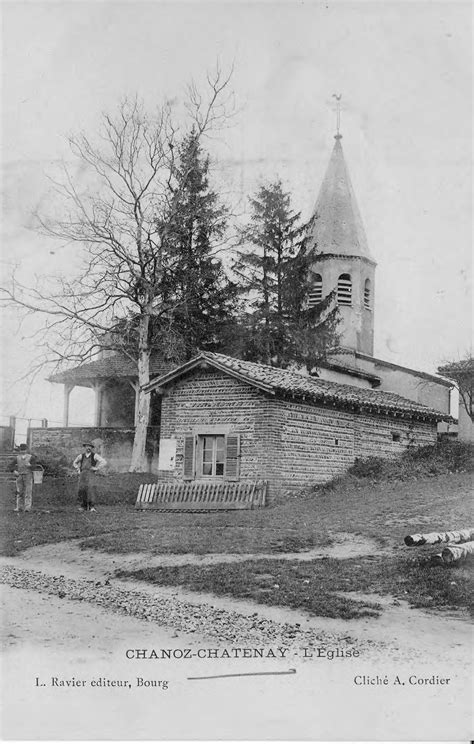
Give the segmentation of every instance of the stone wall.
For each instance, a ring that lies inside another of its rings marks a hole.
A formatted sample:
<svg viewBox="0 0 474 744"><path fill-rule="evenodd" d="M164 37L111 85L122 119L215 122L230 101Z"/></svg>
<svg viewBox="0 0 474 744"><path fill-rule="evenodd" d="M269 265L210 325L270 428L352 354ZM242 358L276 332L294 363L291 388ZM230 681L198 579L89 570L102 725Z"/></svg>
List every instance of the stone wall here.
<svg viewBox="0 0 474 744"><path fill-rule="evenodd" d="M246 482L262 476L263 458L256 431L259 417L262 413L261 394L255 389L228 376L213 373L199 372L194 375L178 382L162 396L161 438L176 437L176 468L174 472L158 471L160 480L170 480L183 477L184 435L191 432L212 433L219 429L219 433L241 433L240 478Z"/></svg>
<svg viewBox="0 0 474 744"><path fill-rule="evenodd" d="M278 408L278 427L280 431L280 456L276 459L280 466L280 472L274 474L285 488L300 487L310 483L323 483L344 472L352 465L356 458L377 457L394 457L402 454L409 446L420 446L436 443L436 424L417 422L381 415L365 415L319 406L274 400L271 404Z"/></svg>
<svg viewBox="0 0 474 744"><path fill-rule="evenodd" d="M401 454L410 447L418 447L435 444L437 440L437 426L436 422L413 421L397 417L376 415L372 416L357 414L354 427L355 441L354 451L355 457L363 458L372 457L393 457Z"/></svg>
<svg viewBox="0 0 474 744"><path fill-rule="evenodd" d="M57 427L55 428L30 428L28 432L28 443L32 451L41 455L42 451L46 455L59 457L63 456L70 465L78 454L82 452L82 443L89 440L96 446L96 451L107 460L109 470L113 472L127 472L130 464L134 435L134 428L78 427ZM158 444L154 431L150 429L147 447L149 454L148 471L157 472Z"/></svg>
<svg viewBox="0 0 474 744"><path fill-rule="evenodd" d="M284 488L299 487L312 483L324 482L347 470L354 461L354 416L343 411L315 407L302 403L293 403L289 401L274 401L273 405L277 408L282 451L279 460L279 480Z"/></svg>
<svg viewBox="0 0 474 744"><path fill-rule="evenodd" d="M262 478L269 481L271 493L283 489L297 488L312 483L322 483L343 472L359 457L377 456L390 457L401 454L407 447L431 444L436 441L436 424L406 420L387 416L351 413L330 407L316 406L279 399L261 392L249 385L221 373L200 371L177 383L165 393L162 404L162 422L161 435L165 438L176 438L177 444L176 466L174 471L159 471L159 479L170 480L183 477L184 437L186 433L237 433L241 434L240 479L246 481Z"/></svg>
<svg viewBox="0 0 474 744"><path fill-rule="evenodd" d="M9 452L13 449L14 445L14 428L10 426L0 426L0 451L4 451Z"/></svg>

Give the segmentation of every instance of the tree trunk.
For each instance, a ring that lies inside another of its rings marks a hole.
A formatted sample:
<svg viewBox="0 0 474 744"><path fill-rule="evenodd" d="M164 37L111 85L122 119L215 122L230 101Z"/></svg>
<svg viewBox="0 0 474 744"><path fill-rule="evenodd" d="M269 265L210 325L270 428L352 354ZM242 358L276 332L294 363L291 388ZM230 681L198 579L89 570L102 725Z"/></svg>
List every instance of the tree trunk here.
<svg viewBox="0 0 474 744"><path fill-rule="evenodd" d="M474 542L470 541L459 545L454 544L446 546L443 550L442 553L431 556L431 562L435 565L448 565L454 563L461 562L469 558L474 557Z"/></svg>
<svg viewBox="0 0 474 744"><path fill-rule="evenodd" d="M148 472L148 467L146 449L146 443L150 411L150 394L147 394L142 391L143 386L149 382L150 376L150 351L148 341L148 335L150 319L150 314L144 314L140 320L139 340L138 363L138 384L139 388L137 406L138 407L137 414L133 447L130 467L128 472Z"/></svg>
<svg viewBox="0 0 474 744"><path fill-rule="evenodd" d="M449 545L443 549L442 554L443 562L447 564L463 560L474 555L474 542L471 541L460 545Z"/></svg>
<svg viewBox="0 0 474 744"><path fill-rule="evenodd" d="M474 537L474 528L469 528L461 530L444 532L407 535L404 539L405 544L408 546L432 545L444 542L455 543L461 543L471 541Z"/></svg>

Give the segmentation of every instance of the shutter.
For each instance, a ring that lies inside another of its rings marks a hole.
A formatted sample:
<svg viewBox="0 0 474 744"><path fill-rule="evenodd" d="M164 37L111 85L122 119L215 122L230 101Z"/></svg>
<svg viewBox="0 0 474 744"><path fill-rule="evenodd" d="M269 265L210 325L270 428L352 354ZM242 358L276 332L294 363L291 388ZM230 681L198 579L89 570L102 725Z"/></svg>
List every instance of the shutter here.
<svg viewBox="0 0 474 744"><path fill-rule="evenodd" d="M194 448L195 438L193 434L186 434L184 438L184 457L183 478L186 480L193 480L195 473L195 467Z"/></svg>
<svg viewBox="0 0 474 744"><path fill-rule="evenodd" d="M237 481L239 477L240 449L240 434L228 434L226 438L226 454L225 475L225 479L231 481Z"/></svg>

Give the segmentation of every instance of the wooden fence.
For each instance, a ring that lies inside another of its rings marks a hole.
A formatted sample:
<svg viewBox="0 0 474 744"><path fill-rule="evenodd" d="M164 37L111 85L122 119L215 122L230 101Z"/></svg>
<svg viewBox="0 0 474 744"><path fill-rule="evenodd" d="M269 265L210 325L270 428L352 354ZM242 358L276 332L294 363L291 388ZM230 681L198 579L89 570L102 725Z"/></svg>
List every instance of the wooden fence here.
<svg viewBox="0 0 474 744"><path fill-rule="evenodd" d="M140 485L136 502L135 509L140 510L150 509L164 511L204 511L246 509L251 509L266 505L267 481L256 481L252 483L223 483L189 482L144 484Z"/></svg>

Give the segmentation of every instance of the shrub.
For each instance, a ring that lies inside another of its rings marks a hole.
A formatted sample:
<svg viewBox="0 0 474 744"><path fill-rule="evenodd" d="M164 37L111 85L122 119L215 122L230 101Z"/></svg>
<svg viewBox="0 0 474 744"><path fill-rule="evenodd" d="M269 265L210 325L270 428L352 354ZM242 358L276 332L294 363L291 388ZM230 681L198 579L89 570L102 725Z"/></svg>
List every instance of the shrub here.
<svg viewBox="0 0 474 744"><path fill-rule="evenodd" d="M357 460L347 473L357 478L370 478L378 480L407 479L414 476L421 477L473 470L474 456L474 446L470 443L447 441L440 441L436 444L407 450L400 458L388 459L373 457Z"/></svg>
<svg viewBox="0 0 474 744"><path fill-rule="evenodd" d="M372 481L409 480L415 478L423 478L459 472L471 472L474 468L474 444L447 440L441 440L434 445L410 449L397 458L391 459L372 457L357 459L345 475L339 476L325 484L316 487L316 490L325 492L334 490L352 480L358 481L366 479Z"/></svg>

